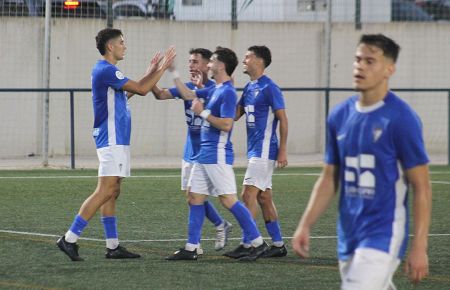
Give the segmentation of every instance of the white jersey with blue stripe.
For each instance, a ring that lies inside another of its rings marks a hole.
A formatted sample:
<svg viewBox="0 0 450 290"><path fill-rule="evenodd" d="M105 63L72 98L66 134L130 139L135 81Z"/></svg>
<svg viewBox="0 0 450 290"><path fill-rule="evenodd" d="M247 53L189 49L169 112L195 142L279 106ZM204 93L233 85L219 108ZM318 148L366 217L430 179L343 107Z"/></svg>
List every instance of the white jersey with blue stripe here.
<svg viewBox="0 0 450 290"><path fill-rule="evenodd" d="M202 119L200 116L196 116L192 110L191 111L192 101L190 100L184 100L184 105L186 121L187 127L188 127L186 140L184 148L183 160L190 163L196 162L198 155L200 151L200 135ZM172 96L177 99L181 99L181 95L176 87L169 89ZM184 83L189 89L194 90L198 89L192 82ZM208 80L205 85L205 88L210 88L214 86L215 82L211 80Z"/></svg>
<svg viewBox="0 0 450 290"><path fill-rule="evenodd" d="M271 79L264 75L258 79L250 82L245 86L239 105L244 108L246 116L247 138L247 158L258 157L264 159L276 160L278 153L278 140L276 132L278 121L274 113L276 110L285 109L284 99L280 89Z"/></svg>
<svg viewBox="0 0 450 290"><path fill-rule="evenodd" d="M112 145L130 145L131 123L131 116L128 104L128 99L121 87L129 80L120 71L117 67L104 60L101 60L97 62L92 71L92 87L94 115L94 127L93 134L97 148L100 148Z"/></svg>
<svg viewBox="0 0 450 290"><path fill-rule="evenodd" d="M340 175L340 187L339 216L337 224L338 238L338 255L340 260L347 260L357 248L373 248L386 252L395 257L401 258L405 253L408 237L408 213L407 204L408 184L404 175L404 171L429 162L425 148L422 133L422 124L416 113L402 100L393 93L389 92L383 100L369 107L361 107L358 103L358 96L352 97L335 108L328 118L327 135L327 143L325 157L325 163L338 166Z"/></svg>
<svg viewBox="0 0 450 290"><path fill-rule="evenodd" d="M227 164L232 165L234 160L233 148L230 138L231 140L232 128L229 132L221 131L213 126L207 121L203 119L201 130L201 144L199 156L197 162L204 164ZM202 89L196 91L197 97L206 99L205 108L211 111L211 115L220 118L230 118L234 120L236 111L237 94L235 89L229 80L211 88Z"/></svg>

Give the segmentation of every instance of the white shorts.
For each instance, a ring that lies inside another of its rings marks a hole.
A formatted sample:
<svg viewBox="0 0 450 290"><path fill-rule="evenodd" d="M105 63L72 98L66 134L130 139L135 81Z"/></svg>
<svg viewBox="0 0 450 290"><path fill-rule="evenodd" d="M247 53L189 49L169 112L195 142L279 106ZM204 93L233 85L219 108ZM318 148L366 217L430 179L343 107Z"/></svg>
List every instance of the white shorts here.
<svg viewBox="0 0 450 290"><path fill-rule="evenodd" d="M368 248L359 248L349 260L345 261L339 261L339 265L342 283L340 288L343 290L358 290L362 289L367 290L395 290L396 288L391 280L401 261L396 257L394 257L385 252L376 249Z"/></svg>
<svg viewBox="0 0 450 290"><path fill-rule="evenodd" d="M184 160L182 160L181 175L181 190L185 190L184 191L188 189L188 185L189 179L191 175L192 170L194 163L187 162Z"/></svg>
<svg viewBox="0 0 450 290"><path fill-rule="evenodd" d="M216 196L227 194L236 194L236 184L234 172L232 166L227 164L203 164L195 163L192 170L188 185L191 187L190 191L194 193L202 194L212 196Z"/></svg>
<svg viewBox="0 0 450 290"><path fill-rule="evenodd" d="M97 149L97 153L99 161L99 165L98 174L99 177L103 176L107 176L130 177L130 147L127 145L113 145Z"/></svg>
<svg viewBox="0 0 450 290"><path fill-rule="evenodd" d="M257 157L253 157L248 160L248 164L243 183L243 185L249 185L254 186L263 191L267 189L272 189L272 178L273 172L275 165L275 160L263 159Z"/></svg>

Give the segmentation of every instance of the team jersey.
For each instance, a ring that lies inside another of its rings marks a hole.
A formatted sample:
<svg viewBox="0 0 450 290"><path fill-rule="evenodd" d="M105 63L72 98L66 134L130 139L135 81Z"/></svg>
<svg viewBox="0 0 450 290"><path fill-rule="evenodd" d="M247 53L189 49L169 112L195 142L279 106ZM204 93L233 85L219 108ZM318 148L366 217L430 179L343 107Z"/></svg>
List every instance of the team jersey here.
<svg viewBox="0 0 450 290"><path fill-rule="evenodd" d="M328 118L326 151L325 156L325 163L338 166L340 174L339 218L337 223L338 241L338 255L340 260L347 260L357 248L374 248L388 253L401 259L405 253L408 237L408 213L407 204L408 184L403 172L419 165L427 164L429 160L425 148L422 133L422 124L416 113L402 100L390 91L383 100L369 107L359 107L357 96L352 97L335 108Z"/></svg>
<svg viewBox="0 0 450 290"><path fill-rule="evenodd" d="M250 82L245 86L239 105L244 108L246 116L247 138L247 156L249 160L252 157L257 157L265 159L276 160L278 153L278 140L276 131L278 120L275 116L274 111L281 109L285 109L284 99L280 89L271 79L264 75L258 79Z"/></svg>
<svg viewBox="0 0 450 290"><path fill-rule="evenodd" d="M201 144L199 156L197 162L204 164L227 164L232 165L234 160L233 148L230 140L232 132L232 129L228 132L222 131L213 126L207 121L203 119L201 130ZM235 118L237 97L235 89L229 80L225 82L217 85L211 89L208 88L195 91L198 98L206 99L205 108L211 111L211 115L220 118Z"/></svg>
<svg viewBox="0 0 450 290"><path fill-rule="evenodd" d="M97 62L92 71L92 94L94 114L94 124L93 135L97 148L100 148L112 145L130 145L131 123L131 116L128 104L128 100L126 94L121 88L128 80L120 71L117 67L104 60L101 60Z"/></svg>
<svg viewBox="0 0 450 290"><path fill-rule="evenodd" d="M188 127L186 141L184 146L184 150L183 159L187 162L193 163L198 159L198 155L200 151L200 135L202 119L200 116L196 116L191 109L192 101L188 100L184 100L184 104L186 121L187 127ZM169 89L172 96L176 99L180 99L181 95L176 87ZM197 90L197 88L192 82L184 83L189 89L193 90ZM209 79L205 85L205 88L210 88L214 86L215 82Z"/></svg>

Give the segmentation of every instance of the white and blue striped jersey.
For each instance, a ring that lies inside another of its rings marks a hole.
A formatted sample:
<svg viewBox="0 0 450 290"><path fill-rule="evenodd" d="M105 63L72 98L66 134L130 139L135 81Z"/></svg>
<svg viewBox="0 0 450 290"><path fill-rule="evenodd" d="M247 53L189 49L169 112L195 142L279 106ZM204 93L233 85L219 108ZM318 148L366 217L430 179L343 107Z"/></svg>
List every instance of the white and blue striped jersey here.
<svg viewBox="0 0 450 290"><path fill-rule="evenodd" d="M201 130L201 144L199 156L197 162L203 164L227 164L232 165L234 160L233 148L230 138L231 138L232 130L228 132L222 131L213 126L207 121L203 119ZM211 111L211 115L220 118L232 118L234 121L236 110L237 95L235 89L230 81L226 81L226 82L216 85L212 88L201 89L196 91L197 97L206 99L205 108Z"/></svg>
<svg viewBox="0 0 450 290"><path fill-rule="evenodd" d="M190 163L196 162L198 155L200 151L200 135L202 119L199 115L197 117L191 109L192 101L188 100L184 100L185 115L186 119L186 123L188 127L186 141L184 147L183 160ZM169 89L172 96L177 99L181 98L180 94L176 87ZM197 88L192 82L184 83L189 89L193 90L197 90ZM205 88L210 88L214 86L215 82L209 79L205 85Z"/></svg>
<svg viewBox="0 0 450 290"><path fill-rule="evenodd" d="M130 145L131 123L131 116L128 104L128 100L126 94L121 88L128 80L117 67L104 60L99 60L94 67L92 71L92 94L94 114L94 124L93 135L97 148L100 148L112 145Z"/></svg>
<svg viewBox="0 0 450 290"><path fill-rule="evenodd" d="M256 157L264 159L277 160L278 150L278 140L276 130L278 124L278 120L275 116L274 111L281 109L285 109L284 99L280 89L271 79L264 75L258 79L250 82L245 86L239 105L244 108L246 116L247 138L247 158Z"/></svg>
<svg viewBox="0 0 450 290"><path fill-rule="evenodd" d="M358 96L352 97L335 108L328 118L326 151L325 158L326 163L338 166L340 174L340 185L339 216L337 224L338 240L338 255L340 260L347 260L357 248L374 248L388 253L393 256L400 258L405 254L408 237L408 213L407 204L408 184L404 175L404 171L429 162L425 148L422 133L422 124L416 113L402 100L393 93L389 92L383 100L369 107L361 107L358 103Z"/></svg>

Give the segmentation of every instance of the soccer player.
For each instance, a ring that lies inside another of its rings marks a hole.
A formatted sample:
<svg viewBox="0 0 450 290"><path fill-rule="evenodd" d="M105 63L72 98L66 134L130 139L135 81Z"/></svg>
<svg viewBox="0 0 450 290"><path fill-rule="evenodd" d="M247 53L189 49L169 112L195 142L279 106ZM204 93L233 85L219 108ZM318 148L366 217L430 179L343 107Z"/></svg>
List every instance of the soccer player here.
<svg viewBox="0 0 450 290"><path fill-rule="evenodd" d="M124 59L126 48L122 32L117 29L107 28L100 31L96 37L96 45L103 59L98 61L92 71L92 85L94 116L94 123L93 136L96 144L99 161L98 180L97 188L83 203L70 228L57 242L57 246L73 261L83 261L78 252L78 246L76 242L92 217L100 208L106 239L106 258L112 259L139 258L140 255L127 251L124 247L119 245L117 230L117 221L115 213L116 201L119 195L122 178L130 176L130 149L131 117L128 105L128 100L132 94L146 95L161 77L163 73L171 64L175 56L174 46L168 49L162 59L158 52L153 58L144 76L138 81L129 80L116 66L119 61Z"/></svg>
<svg viewBox="0 0 450 290"><path fill-rule="evenodd" d="M266 229L272 239L273 243L262 256L266 258L273 257L282 257L287 255L287 250L283 241L276 208L273 201L272 192L272 176L275 165L282 168L288 165L286 147L288 131L288 123L283 96L279 88L270 78L265 75L265 70L271 63L271 51L265 46L252 46L247 49L243 62L244 73L249 75L250 81L245 87L241 98L237 105L236 122L242 115L246 114L247 138L247 152L248 164L243 184L242 198L255 219L258 213L258 204L262 211ZM248 238L244 234L242 243L235 249L223 255L234 258L239 258L249 253L250 249ZM276 132L278 121L280 125L280 141L279 145Z"/></svg>
<svg viewBox="0 0 450 290"><path fill-rule="evenodd" d="M413 282L420 282L428 273L428 260L427 251L431 209L431 190L428 168L428 159L424 144L420 119L410 106L388 89L388 81L395 71L395 65L400 48L392 39L380 34L374 35L362 35L358 44L353 65L353 86L359 93L336 107L330 114L327 121L327 137L324 168L321 175L314 186L309 203L300 221L292 241L293 250L302 257L308 257L310 232L312 226L329 205L339 187L339 216L337 224L339 264L342 282L341 289L395 289L392 278L407 248L408 234L408 211L407 206L408 184L413 190L414 236L407 260L405 269Z"/></svg>
<svg viewBox="0 0 450 290"><path fill-rule="evenodd" d="M188 240L185 246L166 259L171 260L197 260L197 249L199 244L205 213L204 202L208 196L218 197L223 206L229 210L238 221L241 227L249 238L252 248L250 255L241 259L251 261L256 260L269 246L264 242L248 209L237 199L235 176L232 166L234 158L232 144L230 140L236 111L235 107L237 99L236 91L231 82L231 76L238 63L236 54L231 49L218 47L212 56L208 66L216 84L213 89L191 90L182 83L177 72L173 71L174 80L178 90L186 99L194 99L192 105L192 112L202 118L200 153L198 159L194 164L189 182L190 190L188 198L189 204ZM199 98L204 99L205 103L201 102Z"/></svg>
<svg viewBox="0 0 450 290"><path fill-rule="evenodd" d="M194 164L199 157L200 147L200 134L202 119L200 116L195 115L191 109L192 104L192 100L184 100L185 115L188 128L186 142L184 148L184 154L182 162L181 181L181 190L186 191L187 197L189 192L188 181ZM185 84L189 89L194 90L214 87L215 82L208 78L208 66L209 60L212 54L210 50L203 48L196 48L189 51L189 70L191 77L191 81ZM204 201L206 217L213 223L216 228L216 233L215 250L220 250L224 248L227 242L232 226L229 222L222 218L213 204L207 200ZM160 100L175 99L184 98L175 87L170 89L162 89L155 85L152 90L156 98ZM198 254L201 254L202 249L198 247Z"/></svg>

